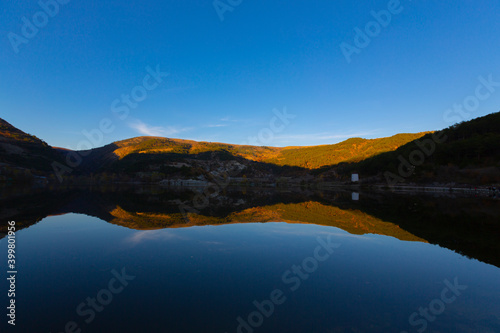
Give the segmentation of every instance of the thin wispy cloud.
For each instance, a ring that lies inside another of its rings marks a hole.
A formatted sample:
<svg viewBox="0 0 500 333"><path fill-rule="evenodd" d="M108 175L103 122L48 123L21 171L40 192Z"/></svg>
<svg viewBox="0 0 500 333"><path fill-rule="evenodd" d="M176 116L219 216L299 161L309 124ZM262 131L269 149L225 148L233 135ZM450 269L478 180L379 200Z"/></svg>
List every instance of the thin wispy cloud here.
<svg viewBox="0 0 500 333"><path fill-rule="evenodd" d="M221 122L240 122L243 120L239 119L235 119L228 116L225 117L220 119Z"/></svg>
<svg viewBox="0 0 500 333"><path fill-rule="evenodd" d="M229 125L227 124L209 124L211 125L206 125L206 127L211 128L227 127Z"/></svg>
<svg viewBox="0 0 500 333"><path fill-rule="evenodd" d="M150 136L173 136L180 133L190 130L192 128L182 128L171 126L163 127L165 126L152 126L145 123L139 120L134 120L128 123L129 127L133 129L139 133L143 135Z"/></svg>

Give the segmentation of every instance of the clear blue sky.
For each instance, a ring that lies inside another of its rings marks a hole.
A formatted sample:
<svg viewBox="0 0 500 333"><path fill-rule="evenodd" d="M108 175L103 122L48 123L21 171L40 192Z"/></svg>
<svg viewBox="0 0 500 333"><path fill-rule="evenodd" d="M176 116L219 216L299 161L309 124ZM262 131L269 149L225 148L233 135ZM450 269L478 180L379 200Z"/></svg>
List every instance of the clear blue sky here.
<svg viewBox="0 0 500 333"><path fill-rule="evenodd" d="M101 145L117 140L148 134L197 140L242 143L249 137L272 135L272 139L256 143L274 146L328 144L354 136L369 138L389 136L401 132L415 132L445 128L453 123L443 117L447 109L474 94L482 76L500 82L500 3L496 0L470 1L401 0L399 12L391 15L391 22L378 32L371 12L396 8L387 1L345 1L245 0L220 16L211 0L113 1L67 1L53 17L38 13L42 9L36 0L3 1L0 13L0 117L55 146L74 148L85 138L81 131L98 129L102 119L109 118L114 129L95 142ZM139 98L148 67L169 73L156 88L153 78L148 81L147 97L141 101L122 119L112 112L113 101L120 100L114 107L123 107L121 96L135 92ZM364 30L367 24L373 29L370 44L351 55L349 64L340 47L343 42L355 47L356 27ZM483 99L466 120L500 110L500 87L495 87L489 97ZM271 123L274 109L284 109L295 116L284 128L279 121ZM37 34L25 27L28 38L23 37L22 26L35 21L41 26ZM13 33L23 40L13 39Z"/></svg>

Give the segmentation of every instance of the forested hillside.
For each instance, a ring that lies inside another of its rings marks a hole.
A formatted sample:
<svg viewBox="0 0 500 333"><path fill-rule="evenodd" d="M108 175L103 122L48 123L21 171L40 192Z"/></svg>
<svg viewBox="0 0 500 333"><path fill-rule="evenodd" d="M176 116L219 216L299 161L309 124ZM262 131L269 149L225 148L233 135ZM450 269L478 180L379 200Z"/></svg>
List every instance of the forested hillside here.
<svg viewBox="0 0 500 333"><path fill-rule="evenodd" d="M326 167L319 170L315 173L330 176L334 174L341 178L346 178L353 172L358 172L366 178L377 175L389 181L406 182L461 182L475 184L486 184L500 182L500 112L492 114L469 121L456 124L439 132L427 134L418 140L412 141L393 151L385 153L354 163L342 163L333 167Z"/></svg>

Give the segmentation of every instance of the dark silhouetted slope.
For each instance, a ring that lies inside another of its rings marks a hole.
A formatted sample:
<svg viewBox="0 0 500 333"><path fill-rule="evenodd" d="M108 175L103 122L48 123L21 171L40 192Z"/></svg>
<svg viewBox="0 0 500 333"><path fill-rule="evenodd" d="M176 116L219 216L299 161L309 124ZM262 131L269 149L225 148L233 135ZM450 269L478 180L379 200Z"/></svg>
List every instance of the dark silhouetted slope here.
<svg viewBox="0 0 500 333"><path fill-rule="evenodd" d="M397 178L398 182L460 182L478 184L500 183L500 111L486 116L457 124L435 133L435 137L441 138L442 143L436 143L433 139L433 134L428 134L417 140L410 142L395 150L372 157L356 163L343 163L330 168L325 168L318 173L331 174L333 173L345 178L349 176L351 172L360 172L364 177L376 175L384 179L390 172L390 179ZM404 175L408 168L401 166L406 162L410 163L410 157L412 153L426 156L423 163L415 163L413 172L410 176ZM413 152L422 151L422 154ZM425 144L425 149L420 148Z"/></svg>
<svg viewBox="0 0 500 333"><path fill-rule="evenodd" d="M53 169L51 165L53 161L63 161L60 154L43 141L16 128L4 120L0 118L0 163L3 168L20 168L43 172L49 172Z"/></svg>

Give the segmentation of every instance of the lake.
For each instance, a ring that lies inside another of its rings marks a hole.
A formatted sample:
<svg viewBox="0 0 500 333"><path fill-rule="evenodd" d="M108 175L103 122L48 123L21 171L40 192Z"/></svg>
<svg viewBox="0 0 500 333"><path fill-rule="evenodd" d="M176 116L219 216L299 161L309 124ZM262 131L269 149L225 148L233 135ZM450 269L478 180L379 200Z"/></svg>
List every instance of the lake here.
<svg viewBox="0 0 500 333"><path fill-rule="evenodd" d="M7 323L10 281L4 278L0 281L2 312L1 332L272 332L328 333L335 332L500 332L500 202L499 198L445 194L401 194L388 192L326 191L243 188L227 188L220 192L203 193L201 189L180 189L153 187L116 187L103 188L5 189L1 191L0 255L2 275L7 277L8 221L15 221L16 270L15 279L15 327Z"/></svg>

